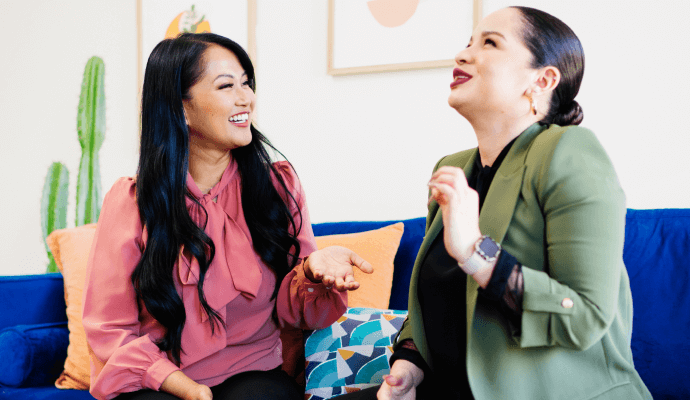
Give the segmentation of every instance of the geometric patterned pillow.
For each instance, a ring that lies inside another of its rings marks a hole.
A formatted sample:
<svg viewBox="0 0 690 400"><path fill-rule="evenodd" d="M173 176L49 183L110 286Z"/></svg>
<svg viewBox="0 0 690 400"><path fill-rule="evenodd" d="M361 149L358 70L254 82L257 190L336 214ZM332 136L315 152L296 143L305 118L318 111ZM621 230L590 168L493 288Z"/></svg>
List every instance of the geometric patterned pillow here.
<svg viewBox="0 0 690 400"><path fill-rule="evenodd" d="M384 310L369 308L348 308L347 312L333 324L327 328L305 333L306 383L305 400L321 400L382 384L383 376L389 373L389 359L392 354L392 343L407 314L407 310Z"/></svg>

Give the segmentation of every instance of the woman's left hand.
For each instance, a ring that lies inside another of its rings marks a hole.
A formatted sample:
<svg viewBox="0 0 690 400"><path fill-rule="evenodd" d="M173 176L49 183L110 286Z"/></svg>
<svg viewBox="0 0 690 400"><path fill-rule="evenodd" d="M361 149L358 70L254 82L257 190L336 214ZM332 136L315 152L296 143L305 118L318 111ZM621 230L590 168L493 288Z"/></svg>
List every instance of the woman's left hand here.
<svg viewBox="0 0 690 400"><path fill-rule="evenodd" d="M340 292L358 289L360 285L354 278L353 266L355 266L365 273L369 274L373 273L373 268L370 263L366 261L354 252L344 247L338 246L330 246L312 253L307 259L304 266L304 271L307 278L311 281L316 283L321 282L328 287L334 286Z"/></svg>
<svg viewBox="0 0 690 400"><path fill-rule="evenodd" d="M444 242L447 252L460 263L464 263L473 253L474 245L481 236L478 223L479 213L479 198L477 192L469 187L463 170L456 167L442 166L432 176L428 184L431 189L430 203L433 199L439 204L442 214L444 229Z"/></svg>

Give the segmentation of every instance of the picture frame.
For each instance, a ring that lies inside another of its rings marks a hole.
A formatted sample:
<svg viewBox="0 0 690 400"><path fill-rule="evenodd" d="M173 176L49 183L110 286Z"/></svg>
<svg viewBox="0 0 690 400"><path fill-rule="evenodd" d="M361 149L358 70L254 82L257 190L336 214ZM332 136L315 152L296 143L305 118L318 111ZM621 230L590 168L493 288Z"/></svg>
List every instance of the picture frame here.
<svg viewBox="0 0 690 400"><path fill-rule="evenodd" d="M137 62L138 92L140 98L143 82L145 69L148 58L155 45L166 37L174 36L182 31L190 31L194 28L197 33L209 30L213 32L230 38L242 46L248 53L254 64L256 64L256 0L137 0L137 22L138 52Z"/></svg>
<svg viewBox="0 0 690 400"><path fill-rule="evenodd" d="M470 33L482 18L482 0L329 0L328 31L328 62L327 73L334 76L380 72L411 70L454 66L454 54L465 46Z"/></svg>

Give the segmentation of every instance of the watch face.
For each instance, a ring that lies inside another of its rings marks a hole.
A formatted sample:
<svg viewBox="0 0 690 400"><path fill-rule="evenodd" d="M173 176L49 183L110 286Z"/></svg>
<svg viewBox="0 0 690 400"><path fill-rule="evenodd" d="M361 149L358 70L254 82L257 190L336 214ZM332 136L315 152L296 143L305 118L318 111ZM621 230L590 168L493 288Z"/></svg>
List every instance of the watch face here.
<svg viewBox="0 0 690 400"><path fill-rule="evenodd" d="M487 237L486 236L479 244L479 248L483 254L487 256L488 257L495 257L495 256L499 249L499 247L491 238Z"/></svg>

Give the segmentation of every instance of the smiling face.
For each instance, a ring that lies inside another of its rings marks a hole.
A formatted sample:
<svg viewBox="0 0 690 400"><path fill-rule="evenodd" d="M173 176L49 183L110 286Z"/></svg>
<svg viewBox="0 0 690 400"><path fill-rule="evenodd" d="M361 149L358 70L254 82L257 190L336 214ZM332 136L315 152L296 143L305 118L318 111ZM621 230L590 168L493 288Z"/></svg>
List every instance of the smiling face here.
<svg viewBox="0 0 690 400"><path fill-rule="evenodd" d="M492 13L481 21L473 33L468 46L455 56L456 67L454 71L448 103L465 117L470 117L478 113L503 114L517 117L525 112L525 106L528 102L525 92L531 88L537 77L537 70L531 68L532 55L521 39L522 20L518 9L507 8Z"/></svg>
<svg viewBox="0 0 690 400"><path fill-rule="evenodd" d="M204 70L200 78L189 90L188 99L183 100L186 121L189 128L190 140L193 145L215 150L226 151L249 144L253 138L250 129L255 103L255 94L251 88L248 77L235 54L223 47L216 45L210 45L204 53L202 63Z"/></svg>

